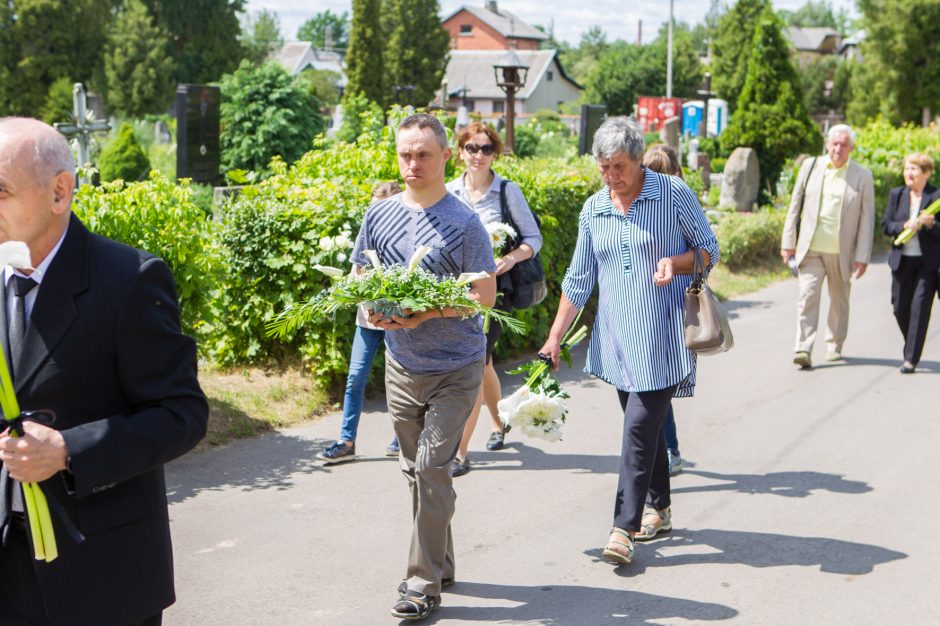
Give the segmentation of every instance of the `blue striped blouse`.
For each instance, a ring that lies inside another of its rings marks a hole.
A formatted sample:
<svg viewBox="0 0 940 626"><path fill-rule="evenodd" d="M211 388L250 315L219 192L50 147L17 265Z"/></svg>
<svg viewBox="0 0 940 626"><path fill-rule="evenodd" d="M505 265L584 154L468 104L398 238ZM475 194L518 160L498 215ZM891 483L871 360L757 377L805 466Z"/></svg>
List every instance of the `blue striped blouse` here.
<svg viewBox="0 0 940 626"><path fill-rule="evenodd" d="M660 174L644 168L645 178L641 192L625 215L613 206L607 186L586 201L580 214L577 245L562 285L563 294L579 309L585 306L595 285L599 283L599 306L588 350L585 371L627 392L653 391L677 385L676 398L694 395L696 356L684 344L684 293L691 281L691 275L676 275L669 285L657 287L652 280L660 258L681 254L693 248L703 248L715 264L719 257L717 240L693 192L679 178Z"/></svg>

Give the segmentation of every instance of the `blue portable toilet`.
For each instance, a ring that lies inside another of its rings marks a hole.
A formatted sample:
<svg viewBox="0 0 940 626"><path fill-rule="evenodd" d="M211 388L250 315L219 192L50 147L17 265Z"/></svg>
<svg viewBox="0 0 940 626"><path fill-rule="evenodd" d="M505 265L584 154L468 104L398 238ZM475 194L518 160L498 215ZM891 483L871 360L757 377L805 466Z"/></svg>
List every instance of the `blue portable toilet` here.
<svg viewBox="0 0 940 626"><path fill-rule="evenodd" d="M686 136L698 136L699 132L699 126L702 121L704 110L704 105L702 101L697 100L684 103L682 107L682 134Z"/></svg>

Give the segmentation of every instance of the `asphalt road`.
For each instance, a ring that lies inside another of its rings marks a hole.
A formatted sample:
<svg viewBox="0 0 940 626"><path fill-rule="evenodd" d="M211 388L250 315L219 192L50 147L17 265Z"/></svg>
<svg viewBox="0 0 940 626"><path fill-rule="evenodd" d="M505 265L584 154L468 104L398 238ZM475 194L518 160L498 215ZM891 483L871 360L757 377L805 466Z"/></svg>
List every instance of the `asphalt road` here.
<svg viewBox="0 0 940 626"><path fill-rule="evenodd" d="M934 464L940 436L940 415L935 398L940 387L940 315L935 310L922 365L915 375L899 374L901 340L889 303L890 271L882 261L855 285L845 363L800 372L791 364L797 285L793 279L728 303L737 345L730 353L700 359L697 397L675 401L681 449L688 467L673 482L673 532L639 547L633 565L618 568L599 559L611 522L622 425L614 389L574 369L562 377L573 399L563 442L552 444L510 436L505 451L485 452L485 413L472 450L473 471L456 480L458 500L454 523L458 583L443 596L443 604L425 624L550 624L578 626L617 624L940 624L940 480ZM392 433L381 399L375 399L361 419L357 462L325 468L313 455L339 433L339 415L331 415L309 425L185 457L167 468L179 601L166 612L166 625L365 625L397 623L388 614L404 571L409 534L410 499L396 460L381 455ZM814 360L823 361L823 346L818 344ZM504 394L519 384L510 379Z"/></svg>

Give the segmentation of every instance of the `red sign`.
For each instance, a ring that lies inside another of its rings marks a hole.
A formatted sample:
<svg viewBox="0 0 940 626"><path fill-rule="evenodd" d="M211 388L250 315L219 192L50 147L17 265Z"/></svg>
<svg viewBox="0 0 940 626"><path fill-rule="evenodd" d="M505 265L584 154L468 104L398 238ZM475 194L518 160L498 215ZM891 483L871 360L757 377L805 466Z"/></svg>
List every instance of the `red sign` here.
<svg viewBox="0 0 940 626"><path fill-rule="evenodd" d="M682 105L686 100L682 98L671 98L648 96L639 96L636 117L645 132L655 132L661 130L666 119L679 116L681 125Z"/></svg>

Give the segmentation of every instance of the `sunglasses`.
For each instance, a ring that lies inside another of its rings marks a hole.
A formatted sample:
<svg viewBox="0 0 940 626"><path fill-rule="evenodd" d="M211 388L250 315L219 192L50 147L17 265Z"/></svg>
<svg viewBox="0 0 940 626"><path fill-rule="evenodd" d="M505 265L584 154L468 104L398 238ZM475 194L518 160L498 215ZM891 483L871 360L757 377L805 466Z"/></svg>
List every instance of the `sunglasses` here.
<svg viewBox="0 0 940 626"><path fill-rule="evenodd" d="M492 155L495 151L494 145L490 144L479 145L472 143L466 143L463 147L468 153L472 154L476 154L481 151L483 155L488 156Z"/></svg>

